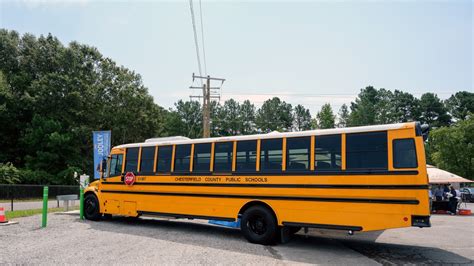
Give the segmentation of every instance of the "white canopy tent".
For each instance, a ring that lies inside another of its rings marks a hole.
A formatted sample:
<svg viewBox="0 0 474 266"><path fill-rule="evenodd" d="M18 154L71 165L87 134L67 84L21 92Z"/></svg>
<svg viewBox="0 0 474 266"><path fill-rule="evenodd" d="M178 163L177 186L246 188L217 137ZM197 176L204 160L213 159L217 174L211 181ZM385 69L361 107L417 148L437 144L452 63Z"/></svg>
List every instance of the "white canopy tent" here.
<svg viewBox="0 0 474 266"><path fill-rule="evenodd" d="M444 170L442 170L431 165L427 165L427 171L430 185L431 184L452 184L455 188L459 189L459 184L462 183L469 183L474 182L470 180Z"/></svg>

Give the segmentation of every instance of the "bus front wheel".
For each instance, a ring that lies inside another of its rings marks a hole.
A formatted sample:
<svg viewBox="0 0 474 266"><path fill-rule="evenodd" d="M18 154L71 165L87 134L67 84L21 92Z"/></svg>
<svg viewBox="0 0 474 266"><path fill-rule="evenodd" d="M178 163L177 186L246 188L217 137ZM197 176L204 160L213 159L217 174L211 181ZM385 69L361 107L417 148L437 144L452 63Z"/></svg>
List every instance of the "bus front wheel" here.
<svg viewBox="0 0 474 266"><path fill-rule="evenodd" d="M94 194L88 194L85 196L84 203L84 214L86 219L96 221L100 220L102 215L100 212L99 207L99 202L97 198Z"/></svg>
<svg viewBox="0 0 474 266"><path fill-rule="evenodd" d="M251 207L244 212L242 216L241 225L241 230L243 234L248 241L252 243L267 245L275 242L277 235L278 228L276 220L272 212L268 208L258 205Z"/></svg>

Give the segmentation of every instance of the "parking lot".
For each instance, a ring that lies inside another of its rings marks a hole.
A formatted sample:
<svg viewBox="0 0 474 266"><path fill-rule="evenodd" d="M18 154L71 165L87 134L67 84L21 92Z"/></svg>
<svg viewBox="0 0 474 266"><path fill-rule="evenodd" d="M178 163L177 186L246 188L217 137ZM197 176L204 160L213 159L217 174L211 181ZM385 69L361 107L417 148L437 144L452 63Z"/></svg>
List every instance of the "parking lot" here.
<svg viewBox="0 0 474 266"><path fill-rule="evenodd" d="M342 232L311 230L306 236L301 231L289 243L272 246L262 246L248 243L238 230L210 225L205 221L199 220L190 221L142 218L138 219L118 218L102 222L80 221L77 215L49 214L48 228L40 229L41 218L39 215L16 219L20 224L0 227L0 264L38 264L72 263L87 264L140 264L144 263L191 264L295 264L303 263L320 264L402 264L406 263L425 264L472 264L474 259L474 216L432 216L432 228L407 228L357 234L351 237Z"/></svg>

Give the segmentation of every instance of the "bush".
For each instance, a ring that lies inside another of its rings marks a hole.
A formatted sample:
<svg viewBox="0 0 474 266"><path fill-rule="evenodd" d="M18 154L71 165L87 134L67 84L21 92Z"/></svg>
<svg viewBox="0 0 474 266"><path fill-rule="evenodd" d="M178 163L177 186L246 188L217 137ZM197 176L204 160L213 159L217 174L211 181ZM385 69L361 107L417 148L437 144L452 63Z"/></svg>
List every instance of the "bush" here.
<svg viewBox="0 0 474 266"><path fill-rule="evenodd" d="M434 130L430 133L429 146L429 154L433 162L440 168L456 174L468 179L474 180L474 118L472 116L465 120L459 121L451 127L442 127Z"/></svg>
<svg viewBox="0 0 474 266"><path fill-rule="evenodd" d="M20 172L12 163L8 162L6 163L0 163L0 183L3 184L12 184L19 183L20 181Z"/></svg>

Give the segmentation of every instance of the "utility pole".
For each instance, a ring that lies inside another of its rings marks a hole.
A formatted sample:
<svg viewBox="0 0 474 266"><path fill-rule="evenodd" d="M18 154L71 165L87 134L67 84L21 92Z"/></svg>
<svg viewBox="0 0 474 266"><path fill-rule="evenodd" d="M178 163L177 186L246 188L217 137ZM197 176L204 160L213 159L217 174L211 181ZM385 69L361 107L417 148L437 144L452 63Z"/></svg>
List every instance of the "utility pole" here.
<svg viewBox="0 0 474 266"><path fill-rule="evenodd" d="M226 79L220 78L215 78L208 75L206 77L202 76L196 76L193 72L193 83L195 79L205 79L206 81L202 87L195 87L191 86L190 89L202 89L202 96L190 96L190 98L202 98L203 100L202 121L203 119L203 138L210 138L210 105L211 99L220 99L220 95L219 93L220 87L211 87L211 80L221 81L221 87L225 80Z"/></svg>

